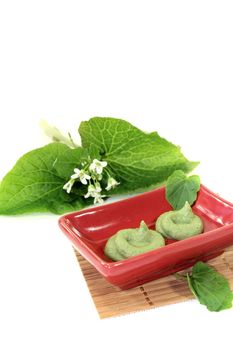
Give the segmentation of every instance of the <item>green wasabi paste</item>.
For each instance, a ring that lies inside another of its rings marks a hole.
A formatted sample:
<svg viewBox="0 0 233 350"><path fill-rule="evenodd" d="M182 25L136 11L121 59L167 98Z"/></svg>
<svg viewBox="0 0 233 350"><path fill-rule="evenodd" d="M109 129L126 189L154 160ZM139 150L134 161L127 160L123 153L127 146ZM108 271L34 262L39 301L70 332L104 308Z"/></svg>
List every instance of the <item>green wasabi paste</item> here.
<svg viewBox="0 0 233 350"><path fill-rule="evenodd" d="M144 221L141 221L140 227L136 229L125 229L118 231L114 236L110 237L106 244L104 251L105 255L115 261L121 260L141 254L163 246L165 245L165 241L162 235L154 230L150 230L147 226Z"/></svg>
<svg viewBox="0 0 233 350"><path fill-rule="evenodd" d="M193 213L191 208L187 200L183 208L179 210L166 212L160 215L156 222L155 226L157 231L161 233L164 237L177 240L182 240L202 233L203 229L203 223L200 217L199 217Z"/></svg>

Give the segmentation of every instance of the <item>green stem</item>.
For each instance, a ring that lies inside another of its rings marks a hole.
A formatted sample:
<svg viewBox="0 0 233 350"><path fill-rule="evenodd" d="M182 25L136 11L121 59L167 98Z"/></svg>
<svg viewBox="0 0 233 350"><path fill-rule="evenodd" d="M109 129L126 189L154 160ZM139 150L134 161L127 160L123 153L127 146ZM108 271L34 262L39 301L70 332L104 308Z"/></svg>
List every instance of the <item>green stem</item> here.
<svg viewBox="0 0 233 350"><path fill-rule="evenodd" d="M105 168L103 169L105 173L106 172L109 178L110 176L111 178L111 175L109 171Z"/></svg>
<svg viewBox="0 0 233 350"><path fill-rule="evenodd" d="M74 148L77 148L78 147L75 143L72 137L70 132L68 132L69 139Z"/></svg>

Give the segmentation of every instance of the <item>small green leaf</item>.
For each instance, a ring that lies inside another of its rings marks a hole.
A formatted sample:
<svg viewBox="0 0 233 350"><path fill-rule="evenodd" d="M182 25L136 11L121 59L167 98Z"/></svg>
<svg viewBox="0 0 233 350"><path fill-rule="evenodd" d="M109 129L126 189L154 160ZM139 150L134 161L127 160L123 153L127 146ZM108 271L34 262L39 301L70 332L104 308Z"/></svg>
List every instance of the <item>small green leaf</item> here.
<svg viewBox="0 0 233 350"><path fill-rule="evenodd" d="M202 262L197 262L193 267L191 275L188 272L187 277L188 283L191 290L200 303L206 306L209 311L219 311L231 308L232 307L233 295L228 282L225 277L218 273L216 270Z"/></svg>
<svg viewBox="0 0 233 350"><path fill-rule="evenodd" d="M187 177L182 170L175 170L172 175L168 177L166 185L166 199L176 211L184 207L186 201L191 205L194 203L197 197L197 194L200 188L200 179L198 175L194 175Z"/></svg>

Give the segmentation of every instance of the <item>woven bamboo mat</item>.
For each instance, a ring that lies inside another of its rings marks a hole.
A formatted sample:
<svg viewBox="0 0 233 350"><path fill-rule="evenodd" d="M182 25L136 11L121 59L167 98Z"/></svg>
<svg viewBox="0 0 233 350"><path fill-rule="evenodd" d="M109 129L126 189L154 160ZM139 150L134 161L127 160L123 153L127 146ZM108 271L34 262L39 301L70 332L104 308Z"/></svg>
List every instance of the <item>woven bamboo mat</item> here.
<svg viewBox="0 0 233 350"><path fill-rule="evenodd" d="M185 281L178 280L172 275L144 284L138 287L123 291L107 282L90 263L85 260L76 250L75 252L76 256L99 315L102 318L117 316L133 312L149 309L193 299L193 297ZM218 257L209 261L208 264L212 266L227 278L233 290L233 245L230 248L226 249L224 253Z"/></svg>

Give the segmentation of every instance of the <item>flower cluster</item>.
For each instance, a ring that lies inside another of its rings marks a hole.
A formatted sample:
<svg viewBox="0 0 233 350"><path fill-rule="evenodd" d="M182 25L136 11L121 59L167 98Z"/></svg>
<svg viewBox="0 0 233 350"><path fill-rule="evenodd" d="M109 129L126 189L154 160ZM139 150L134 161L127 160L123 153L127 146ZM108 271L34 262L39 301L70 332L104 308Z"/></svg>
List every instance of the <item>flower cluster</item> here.
<svg viewBox="0 0 233 350"><path fill-rule="evenodd" d="M108 191L115 188L119 183L111 176L106 168L107 166L107 162L98 160L99 159L94 159L89 165L86 161L81 164L83 168L81 169L75 167L74 172L71 176L69 180L63 187L64 191L65 189L67 193L70 193L75 182L78 181L84 185L88 185L87 192L84 196L85 199L90 197L94 199L94 204L99 203L103 203L103 199L106 195L101 194L102 190L101 184L100 182L103 178L104 171L106 173L108 178L107 181L107 186L104 188Z"/></svg>

